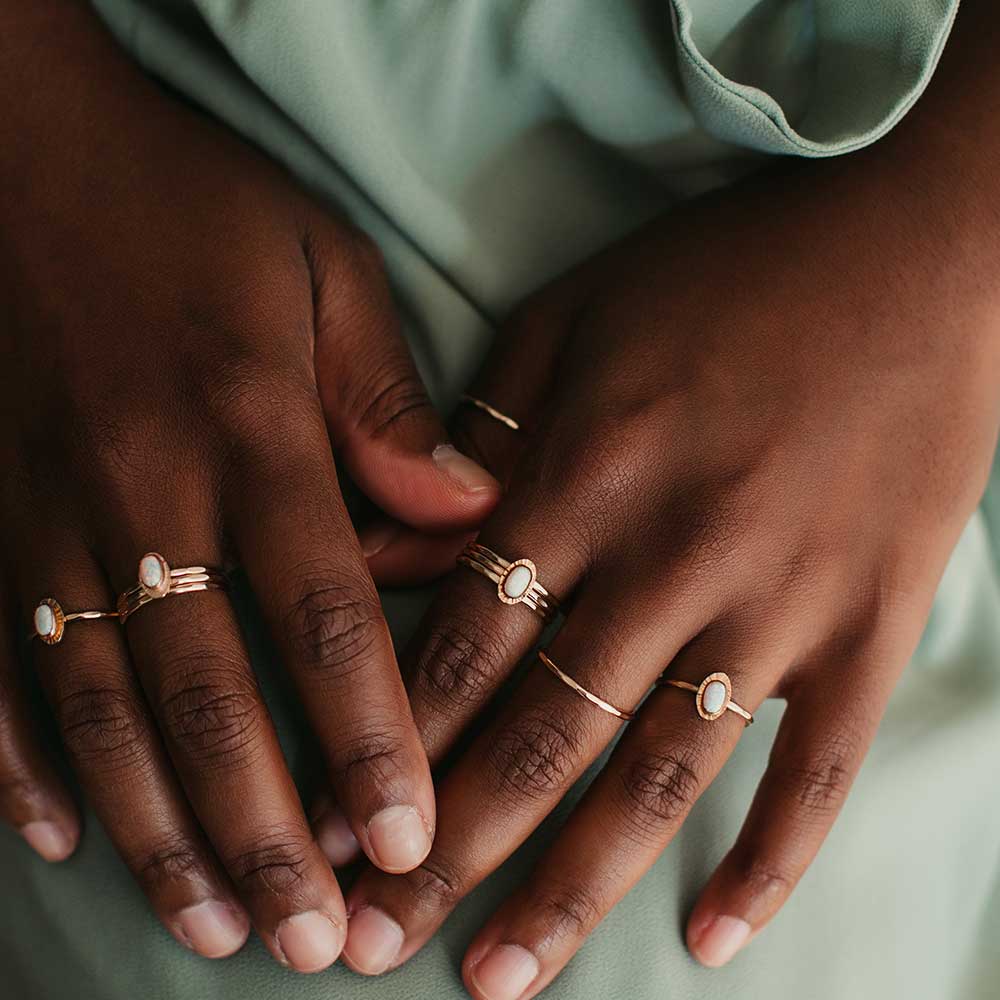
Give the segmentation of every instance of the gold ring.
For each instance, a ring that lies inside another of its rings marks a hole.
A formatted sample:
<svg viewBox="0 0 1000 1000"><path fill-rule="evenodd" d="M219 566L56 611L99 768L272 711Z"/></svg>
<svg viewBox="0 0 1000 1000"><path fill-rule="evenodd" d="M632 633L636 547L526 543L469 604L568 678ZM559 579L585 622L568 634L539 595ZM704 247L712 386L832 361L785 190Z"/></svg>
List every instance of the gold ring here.
<svg viewBox="0 0 1000 1000"><path fill-rule="evenodd" d="M516 431L520 429L520 425L517 421L503 413L485 401L468 394L462 394L458 400L462 403L471 404L489 415L489 416L502 423L509 428Z"/></svg>
<svg viewBox="0 0 1000 1000"><path fill-rule="evenodd" d="M550 621L558 611L559 602L538 582L536 565L529 559L523 558L512 561L507 560L492 550L475 542L469 542L457 558L457 562L470 568L483 575L497 585L497 596L501 602L512 605L521 603L537 613L546 622Z"/></svg>
<svg viewBox="0 0 1000 1000"><path fill-rule="evenodd" d="M118 616L123 623L140 608L153 601L169 596L187 593L227 589L226 577L221 571L203 566L194 566L173 570L159 553L151 552L143 556L139 563L138 582L135 586L119 595L117 603Z"/></svg>
<svg viewBox="0 0 1000 1000"><path fill-rule="evenodd" d="M49 645L56 645L62 640L66 624L75 620L95 620L111 618L119 619L118 611L101 611L95 610L75 612L65 612L55 598L45 598L36 606L33 616L34 636Z"/></svg>
<svg viewBox="0 0 1000 1000"><path fill-rule="evenodd" d="M721 717L728 710L742 717L748 726L754 722L752 714L742 707L732 701L732 681L725 672L716 672L709 675L698 685L661 676L657 682L657 686L670 686L695 693L695 703L698 714L707 721L713 721Z"/></svg>
<svg viewBox="0 0 1000 1000"><path fill-rule="evenodd" d="M557 666L550 658L544 650L538 650L538 656L542 663L560 680L582 697L604 711L624 721L630 721L635 718L635 713L623 711L584 688Z"/></svg>

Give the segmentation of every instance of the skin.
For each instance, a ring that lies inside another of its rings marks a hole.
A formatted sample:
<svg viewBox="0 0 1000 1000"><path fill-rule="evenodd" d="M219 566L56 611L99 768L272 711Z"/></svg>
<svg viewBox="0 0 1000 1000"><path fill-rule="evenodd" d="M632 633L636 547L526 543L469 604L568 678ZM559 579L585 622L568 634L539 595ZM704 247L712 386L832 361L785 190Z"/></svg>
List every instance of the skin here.
<svg viewBox="0 0 1000 1000"><path fill-rule="evenodd" d="M694 202L604 252L531 298L498 337L495 352L471 391L524 424L518 435L473 408L463 409L456 434L505 484L505 497L482 529L480 541L511 559L531 556L547 589L572 602L548 653L579 684L637 716L534 873L481 929L462 962L465 984L476 1000L526 1000L545 989L600 921L660 855L740 739L745 723L731 712L711 723L698 717L690 693L652 686L659 674L696 683L719 669L732 676L735 700L753 712L769 696L788 701L772 753L744 827L689 915L686 943L706 966L725 963L773 918L813 859L845 800L891 693L921 634L945 563L985 487L1000 422L1000 266L994 170L1000 73L989 45L999 18L986 6L969 4L926 97L891 136L867 150L832 161L785 166ZM535 663L485 723L472 723L539 638L542 624L527 608L502 605L490 583L460 566L450 574L402 661L414 715L433 764L441 762L471 724L471 739L437 785L438 826L433 849L420 867L397 877L367 869L350 890L346 961L359 972L375 974L405 962L431 937L454 906L522 844L617 732L621 723L584 700ZM416 555L441 544L402 527L371 563L379 572L404 578Z"/></svg>
<svg viewBox="0 0 1000 1000"><path fill-rule="evenodd" d="M0 122L0 257L1 508L0 631L8 641L0 658L0 812L47 860L60 861L74 850L81 827L75 804L39 745L18 663L36 601L52 595L68 610L114 607L115 595L135 583L140 555L158 550L174 565L242 565L324 750L331 788L357 841L374 863L391 872L416 866L429 849L435 822L433 786L365 557L341 498L335 459L377 505L416 529L460 533L480 522L498 498L497 481L450 447L398 331L379 255L369 240L298 190L280 170L219 126L165 95L123 55L84 4L0 2ZM244 942L251 922L279 962L313 972L337 959L347 928L342 894L301 806L253 675L236 618L224 593L174 596L140 610L124 627L109 621L71 623L58 646L32 641L27 662L48 698L75 774L102 824L163 922L182 942L210 958L230 953Z"/></svg>
<svg viewBox="0 0 1000 1000"><path fill-rule="evenodd" d="M506 497L482 530L482 541L508 555L531 554L548 588L572 602L550 655L584 686L626 709L639 703L661 671L692 681L725 668L740 702L753 711L768 696L788 699L786 717L747 825L690 916L688 944L700 960L716 965L772 918L816 852L849 788L894 683L916 643L945 560L982 491L999 421L993 108L961 95L1000 92L989 40L996 17L970 4L929 95L887 141L838 162L791 168L685 206L537 293L510 322L473 391L524 422L521 436L467 409L454 433L506 486ZM369 577L401 583L445 565L498 498L494 481L464 465L465 489L428 457L443 437L396 335L378 257L364 237L319 210L274 169L219 129L167 100L117 55L82 9L40 2L28 14L0 4L0 93L29 92L0 119L22 141L2 143L4 349L16 360L0 387L11 419L3 421L5 594L11 636L57 580L68 606L101 605L134 580L136 560L153 540L177 564L233 560L244 564L330 756L331 789L314 815L328 856L377 855L367 831L374 810L412 802L432 827L435 807L416 733L439 763L539 636L539 623L526 609L501 606L483 579L456 569L403 660L411 708L406 706ZM324 963L286 953L276 935L283 919L316 911L343 936L345 908L288 779L223 595L162 602L120 630L80 624L58 648L34 644L33 660L93 806L168 927L189 944L177 915L211 898L254 923L276 955L307 971ZM740 737L742 720L700 721L687 694L664 688L651 694L540 869L480 931L462 969L476 998L531 997L550 983L601 918L659 855ZM370 974L401 964L423 945L459 899L515 850L619 727L542 669L532 669L438 784L435 844L398 875L368 869L349 893L348 962ZM71 851L78 829L74 808L35 744L16 673L14 645L0 672L0 810L17 829L53 822ZM339 501L334 455L392 519L356 541ZM365 704L352 703L348 679L365 670ZM28 53L44 40L48 57L37 71Z"/></svg>

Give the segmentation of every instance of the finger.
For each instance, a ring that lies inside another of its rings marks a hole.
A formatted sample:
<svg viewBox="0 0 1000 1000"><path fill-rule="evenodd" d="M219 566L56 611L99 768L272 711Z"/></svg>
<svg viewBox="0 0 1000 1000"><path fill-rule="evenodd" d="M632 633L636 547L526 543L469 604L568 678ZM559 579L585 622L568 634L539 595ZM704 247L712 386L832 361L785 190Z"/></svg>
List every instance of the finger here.
<svg viewBox="0 0 1000 1000"><path fill-rule="evenodd" d="M882 681L871 682L871 670L843 670L839 663L834 684L810 685L809 693L791 694L767 767L740 835L704 890L688 921L687 939L690 951L702 964L713 967L725 964L777 913L813 860L838 815L874 735L889 694Z"/></svg>
<svg viewBox="0 0 1000 1000"><path fill-rule="evenodd" d="M431 762L438 762L470 721L482 710L541 634L545 623L528 605L504 603L498 596L498 583L465 565L459 565L448 575L403 654L402 665L414 718ZM509 486L508 494L480 533L479 541L510 562L529 557L537 567L537 581L566 608L579 581L594 560L598 544L597 521L589 516L590 502L577 500L570 450L555 454L540 446L532 449Z"/></svg>
<svg viewBox="0 0 1000 1000"><path fill-rule="evenodd" d="M493 342L487 360L452 415L450 426L453 439L463 453L471 456L504 485L531 436L555 376L558 353L571 327L567 301L554 298L543 310L529 303L509 320ZM449 569L464 543L461 535L430 535L383 516L358 532L375 583L393 586L421 583L437 578ZM505 416L508 423L487 412L486 405ZM518 426L511 429L509 420Z"/></svg>
<svg viewBox="0 0 1000 1000"><path fill-rule="evenodd" d="M494 339L487 357L453 415L451 425L455 440L464 451L473 456L503 484L508 482L519 456L534 431L556 376L559 353L572 328L571 299L555 294L543 307L528 301L507 321ZM503 415L506 421L489 412L488 407ZM508 426L511 420L518 425L516 430Z"/></svg>
<svg viewBox="0 0 1000 1000"><path fill-rule="evenodd" d="M456 559L467 542L475 538L475 532L463 532L443 534L431 534L414 529L394 520L383 518L359 532L359 539L372 579L378 587L397 587L420 585L437 579L454 568Z"/></svg>
<svg viewBox="0 0 1000 1000"><path fill-rule="evenodd" d="M375 864L389 871L403 871L420 864L430 847L435 821L434 795L428 763L412 718L381 607L340 494L334 465L315 398L274 419L294 426L294 435L283 436L281 446L237 465L227 501L235 543L324 752L332 790L362 848Z"/></svg>
<svg viewBox="0 0 1000 1000"><path fill-rule="evenodd" d="M377 246L361 233L320 221L311 229L305 245L315 287L315 374L334 452L360 488L387 513L412 526L439 531L479 525L499 499L499 486L492 475L450 443L401 333Z"/></svg>
<svg viewBox="0 0 1000 1000"><path fill-rule="evenodd" d="M515 667L538 640L545 623L525 605L507 605L497 599L497 584L462 564L449 574L404 652L402 663L414 719L432 765L440 760L473 718L483 710ZM539 509L535 517L526 518L517 525L491 521L481 541L511 561L530 555L537 566L539 582L565 602L585 570L586 556L561 544L543 527L547 510ZM515 520L508 512L503 520Z"/></svg>
<svg viewBox="0 0 1000 1000"><path fill-rule="evenodd" d="M316 797L310 810L310 819L317 842L330 863L335 868L343 867L359 860L362 856L361 847L345 815L328 792L324 791Z"/></svg>
<svg viewBox="0 0 1000 1000"><path fill-rule="evenodd" d="M38 727L34 724L19 669L17 641L29 634L29 625L16 618L17 626L13 628L5 616L0 621L5 647L0 658L0 818L19 832L33 849L48 862L63 861L73 853L79 840L80 826L78 811L65 784L57 775L51 761L38 742ZM12 605L5 600L2 605L5 611Z"/></svg>
<svg viewBox="0 0 1000 1000"><path fill-rule="evenodd" d="M350 928L344 958L352 968L374 974L405 961L435 932L455 904L513 852L550 811L588 765L594 761L621 725L620 719L588 702L538 664L527 673L511 700L449 772L439 787L439 828L432 851L421 868L391 881L372 871L363 873L349 895ZM631 709L642 697L660 668L688 639L700 618L681 589L672 590L665 601L674 614L664 629L661 615L646 615L654 603L632 592L625 581L596 573L550 648L552 659L589 690L622 709ZM636 628L626 630L605 616L612 595L636 611Z"/></svg>
<svg viewBox="0 0 1000 1000"><path fill-rule="evenodd" d="M344 937L345 917L341 892L311 832L248 659L236 617L227 594L216 591L180 594L151 602L127 618L124 631L145 692L188 801L264 941L277 960L301 972L315 972L327 967L338 957ZM122 589L136 579L138 558L125 555L151 549L150 538L171 558L174 569L190 565L220 565L221 557L209 516L207 525L197 518L186 524L121 524L126 546L112 548L113 578ZM167 511L209 512L213 505L195 496L169 496L170 484L159 498Z"/></svg>
<svg viewBox="0 0 1000 1000"><path fill-rule="evenodd" d="M729 711L710 723L695 711L693 694L662 686L651 694L553 845L544 854L531 877L485 925L466 952L462 975L476 1000L512 1000L536 996L554 979L597 925L649 869L686 819L691 807L728 758L744 729L745 721ZM771 685L760 669L759 648L751 661L747 649L736 653L715 641L695 641L670 665L669 676L696 684L725 665L736 691L754 708Z"/></svg>
<svg viewBox="0 0 1000 1000"><path fill-rule="evenodd" d="M243 946L250 924L229 880L220 868L180 790L130 666L119 624L112 620L67 622L62 640L55 646L32 640L32 659L56 718L66 751L83 789L107 835L146 894L155 912L178 940L205 957L227 956ZM106 580L90 556L69 538L61 539L49 522L45 545L33 550L30 568L22 582L22 593L40 596L58 586L57 600L66 602L64 610L104 610L115 605ZM38 551L58 553L58 558L39 557Z"/></svg>

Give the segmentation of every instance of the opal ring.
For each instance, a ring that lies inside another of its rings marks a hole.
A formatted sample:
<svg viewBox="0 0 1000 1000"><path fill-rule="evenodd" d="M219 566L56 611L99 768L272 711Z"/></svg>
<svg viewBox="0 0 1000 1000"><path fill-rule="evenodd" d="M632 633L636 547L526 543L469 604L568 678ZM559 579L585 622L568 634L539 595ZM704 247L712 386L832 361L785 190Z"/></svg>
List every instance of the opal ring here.
<svg viewBox="0 0 1000 1000"><path fill-rule="evenodd" d="M74 612L65 612L55 598L45 598L36 606L33 617L34 637L51 646L62 641L66 624L76 620L119 619L118 611L104 611L94 610Z"/></svg>
<svg viewBox="0 0 1000 1000"><path fill-rule="evenodd" d="M600 709L624 721L629 721L635 718L635 713L621 710L583 687L558 667L551 659L544 650L538 650L538 656L541 661L549 670L555 676L579 695Z"/></svg>
<svg viewBox="0 0 1000 1000"><path fill-rule="evenodd" d="M717 672L708 675L699 685L661 676L657 682L657 686L670 686L695 693L695 707L702 719L713 721L721 717L728 709L745 720L746 725L752 724L754 720L752 714L742 707L732 701L732 681L725 672Z"/></svg>
<svg viewBox="0 0 1000 1000"><path fill-rule="evenodd" d="M485 401L468 394L462 394L459 400L460 402L474 406L509 428L516 431L520 429L520 424L515 420L494 407Z"/></svg>
<svg viewBox="0 0 1000 1000"><path fill-rule="evenodd" d="M532 560L524 558L509 561L490 549L475 542L469 542L457 558L457 562L470 568L484 576L497 585L497 599L506 604L524 604L548 623L558 611L559 602L539 583L537 569Z"/></svg>
<svg viewBox="0 0 1000 1000"><path fill-rule="evenodd" d="M219 570L201 566L172 569L161 555L152 551L143 556L139 564L137 585L119 595L117 603L118 615L122 623L143 606L151 602L165 597L187 593L228 589L225 575Z"/></svg>

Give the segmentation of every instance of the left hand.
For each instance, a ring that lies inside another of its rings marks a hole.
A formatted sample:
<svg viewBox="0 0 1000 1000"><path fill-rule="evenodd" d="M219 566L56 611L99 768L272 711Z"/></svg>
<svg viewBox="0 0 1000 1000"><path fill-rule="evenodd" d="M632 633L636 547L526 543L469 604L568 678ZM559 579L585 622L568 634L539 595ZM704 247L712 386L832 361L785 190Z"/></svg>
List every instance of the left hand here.
<svg viewBox="0 0 1000 1000"><path fill-rule="evenodd" d="M546 588L573 604L550 648L551 658L583 687L625 710L636 707L661 673L696 684L716 670L731 675L734 700L752 712L770 695L789 701L771 759L742 832L701 896L688 922L688 946L705 965L721 964L773 917L809 865L840 809L896 681L917 643L946 560L984 488L1000 419L998 305L990 255L927 240L928 219L886 207L894 164L875 152L860 171L853 158L755 179L687 206L590 261L532 299L504 332L473 393L523 422L516 433L473 408L462 408L463 444L508 485L479 540L508 558L531 557ZM656 687L532 877L481 930L464 957L464 981L481 1000L524 1000L546 987L602 918L655 861L738 742L745 722L729 711L713 722L699 718L689 692ZM432 851L420 867L402 876L367 870L350 891L346 960L360 972L377 973L406 961L428 940L458 901L512 854L615 735L621 721L581 698L537 663L438 786L438 828ZM500 604L495 587L463 566L450 574L404 659L413 712L433 762L442 756L538 639L542 623L527 608ZM376 577L427 540L403 534L370 562Z"/></svg>

